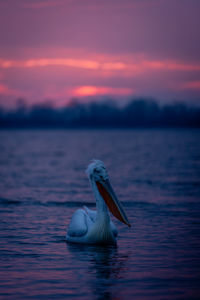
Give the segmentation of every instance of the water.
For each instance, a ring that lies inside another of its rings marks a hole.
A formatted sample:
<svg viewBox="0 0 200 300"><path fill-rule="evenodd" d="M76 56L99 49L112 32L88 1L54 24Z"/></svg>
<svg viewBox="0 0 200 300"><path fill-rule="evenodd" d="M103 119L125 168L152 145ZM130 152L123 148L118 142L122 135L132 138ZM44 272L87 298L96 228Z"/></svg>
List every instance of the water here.
<svg viewBox="0 0 200 300"><path fill-rule="evenodd" d="M67 131L63 130L47 131L17 131L0 131L0 299L137 299L199 299L200 295L200 186L200 130L155 130ZM104 161L109 172L111 181L116 193L123 204L132 225L130 229L116 220L119 234L117 247L106 247L84 246L66 244L65 239L66 230L73 212L84 204L94 208L94 201L87 177L84 172L88 162L93 158L98 158Z"/></svg>

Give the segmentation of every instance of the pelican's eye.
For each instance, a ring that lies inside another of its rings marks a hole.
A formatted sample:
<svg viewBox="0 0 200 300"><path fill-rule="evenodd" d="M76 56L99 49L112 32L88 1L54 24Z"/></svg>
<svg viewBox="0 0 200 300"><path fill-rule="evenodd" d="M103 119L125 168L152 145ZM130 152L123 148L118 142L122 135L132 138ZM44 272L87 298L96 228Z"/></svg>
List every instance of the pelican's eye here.
<svg viewBox="0 0 200 300"><path fill-rule="evenodd" d="M102 176L100 176L101 180L104 182L105 182L105 178Z"/></svg>

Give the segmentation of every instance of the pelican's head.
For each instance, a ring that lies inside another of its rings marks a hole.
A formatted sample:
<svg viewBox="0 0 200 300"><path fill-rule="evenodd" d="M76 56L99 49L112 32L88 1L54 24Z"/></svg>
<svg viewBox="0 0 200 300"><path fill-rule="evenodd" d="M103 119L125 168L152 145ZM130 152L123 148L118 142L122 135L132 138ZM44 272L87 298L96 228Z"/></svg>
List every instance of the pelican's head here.
<svg viewBox="0 0 200 300"><path fill-rule="evenodd" d="M86 171L87 174L90 180L94 180L95 182L104 180L108 179L108 174L105 167L104 163L102 161L94 159L89 165Z"/></svg>
<svg viewBox="0 0 200 300"><path fill-rule="evenodd" d="M107 171L103 162L99 160L93 160L89 165L86 171L87 174L90 180L90 181L95 183L99 193L105 202L112 214L118 219L122 222L131 227L127 217L121 204L117 198L110 183L109 178Z"/></svg>

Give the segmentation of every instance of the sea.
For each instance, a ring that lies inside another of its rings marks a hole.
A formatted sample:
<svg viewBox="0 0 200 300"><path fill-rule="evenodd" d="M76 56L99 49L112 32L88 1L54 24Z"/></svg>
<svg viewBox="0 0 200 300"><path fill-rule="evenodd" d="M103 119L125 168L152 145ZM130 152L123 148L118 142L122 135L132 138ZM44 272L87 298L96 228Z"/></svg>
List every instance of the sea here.
<svg viewBox="0 0 200 300"><path fill-rule="evenodd" d="M97 300L178 299L200 299L200 129L154 129L66 130L50 130L0 130L0 299L70 299ZM113 189L121 202L131 224L130 228L111 217L119 232L116 246L91 246L66 243L65 234L73 212L84 205L95 210L95 200L85 170L92 159L100 159L105 163Z"/></svg>

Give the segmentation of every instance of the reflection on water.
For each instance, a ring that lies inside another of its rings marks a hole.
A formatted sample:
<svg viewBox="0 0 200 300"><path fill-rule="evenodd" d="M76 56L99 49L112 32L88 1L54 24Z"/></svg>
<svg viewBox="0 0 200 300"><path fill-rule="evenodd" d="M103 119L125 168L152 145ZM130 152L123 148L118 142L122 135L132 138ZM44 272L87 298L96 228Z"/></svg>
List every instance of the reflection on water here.
<svg viewBox="0 0 200 300"><path fill-rule="evenodd" d="M110 246L106 247L100 246L94 246L80 245L67 243L67 247L76 261L76 264L80 265L80 269L84 272L91 274L90 278L88 281L88 287L90 288L94 298L93 299L103 300L104 299L118 299L114 292L114 287L117 283L117 279L123 278L123 273L128 267L128 261L129 257L128 253L122 256L119 255L117 246ZM87 265L88 269L85 269L84 263L87 259L88 264ZM92 275L95 274L95 276Z"/></svg>

